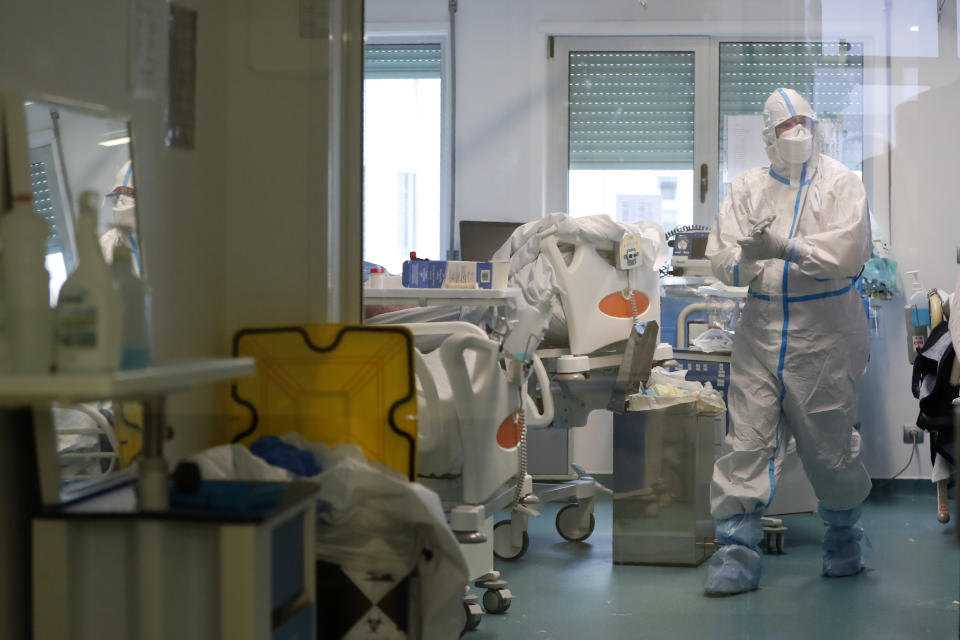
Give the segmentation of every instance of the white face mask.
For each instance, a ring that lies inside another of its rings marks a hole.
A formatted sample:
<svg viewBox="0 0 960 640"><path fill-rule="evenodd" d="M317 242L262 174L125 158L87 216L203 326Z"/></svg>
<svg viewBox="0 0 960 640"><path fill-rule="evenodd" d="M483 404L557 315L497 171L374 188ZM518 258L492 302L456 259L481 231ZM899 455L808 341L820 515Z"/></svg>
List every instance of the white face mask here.
<svg viewBox="0 0 960 640"><path fill-rule="evenodd" d="M797 125L782 133L777 139L777 148L782 158L787 162L791 164L800 164L806 162L810 158L813 145L813 139L811 133L805 126Z"/></svg>

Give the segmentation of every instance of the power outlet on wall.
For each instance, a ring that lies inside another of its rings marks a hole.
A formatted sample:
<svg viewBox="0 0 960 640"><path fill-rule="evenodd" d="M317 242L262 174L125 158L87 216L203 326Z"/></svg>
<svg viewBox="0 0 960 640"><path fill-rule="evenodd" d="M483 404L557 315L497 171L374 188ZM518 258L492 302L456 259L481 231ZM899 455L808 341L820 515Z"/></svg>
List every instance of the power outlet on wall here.
<svg viewBox="0 0 960 640"><path fill-rule="evenodd" d="M918 444L923 443L924 439L924 432L918 426L911 424L903 424L903 439L904 443L911 444L917 443Z"/></svg>

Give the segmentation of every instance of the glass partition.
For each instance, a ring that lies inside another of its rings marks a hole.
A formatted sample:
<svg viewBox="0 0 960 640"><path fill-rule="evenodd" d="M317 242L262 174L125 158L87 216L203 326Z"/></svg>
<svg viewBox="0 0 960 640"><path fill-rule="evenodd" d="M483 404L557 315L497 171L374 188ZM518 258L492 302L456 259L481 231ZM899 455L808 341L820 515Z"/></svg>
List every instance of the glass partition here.
<svg viewBox="0 0 960 640"><path fill-rule="evenodd" d="M97 236L104 259L110 264L116 247L122 245L131 249L134 272L142 274L138 235L136 195L129 123L124 120L42 100L27 100L24 105L28 138L30 173L35 210L47 220L50 228L45 265L49 274L50 305L55 307L60 289L77 265L77 246L75 228L79 194L89 189L99 195ZM97 480L130 465L139 451L141 414L140 403L119 403L106 400L78 405L58 405L52 410L64 489Z"/></svg>

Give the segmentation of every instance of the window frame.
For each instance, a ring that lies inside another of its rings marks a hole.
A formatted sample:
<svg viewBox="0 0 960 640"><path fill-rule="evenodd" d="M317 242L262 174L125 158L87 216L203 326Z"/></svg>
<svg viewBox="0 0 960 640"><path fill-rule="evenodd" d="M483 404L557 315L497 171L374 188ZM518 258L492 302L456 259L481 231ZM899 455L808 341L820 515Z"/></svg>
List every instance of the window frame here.
<svg viewBox="0 0 960 640"><path fill-rule="evenodd" d="M892 142L888 122L894 117L890 111L891 97L888 80L888 62L886 58L866 54L876 46L872 35L864 33L853 33L845 40L862 42L864 46L863 67L863 138L862 179L867 195L871 211L883 237L890 239L890 200L889 161ZM714 88L719 98L719 45L723 42L765 42L778 43L804 40L810 42L834 42L833 38L816 39L785 35L763 36L747 33L742 35L715 37L710 38L711 42ZM719 99L717 99L717 149L716 162L719 169ZM887 112L887 118L877 106L879 102ZM868 88L876 88L877 94L873 98ZM882 130L885 139L874 135ZM872 141L869 147L866 143L868 138Z"/></svg>
<svg viewBox="0 0 960 640"><path fill-rule="evenodd" d="M711 86L711 70L708 38L693 36L555 36L548 67L548 89L550 133L547 137L547 169L546 212L568 211L569 139L569 86L568 77L570 51L691 51L695 53L694 80L694 147L692 168L694 172L693 224L709 224L713 221L709 203L716 201L716 168L709 159L717 157L716 142L711 146L709 141L717 138L715 119L708 115L717 112L716 96L704 95L700 87ZM708 169L708 187L702 202L698 190L700 167L705 164Z"/></svg>
<svg viewBox="0 0 960 640"><path fill-rule="evenodd" d="M694 185L699 184L699 167L706 163L709 183L705 201L701 204L698 192L694 198L693 224L712 225L719 210L720 125L719 118L719 51L721 42L832 42L840 39L834 37L815 39L801 33L762 34L750 31L731 35L551 35L548 60L547 181L544 213L568 210L568 173L569 167L568 122L568 53L572 50L630 50L637 51L680 50L695 51L697 58L695 76ZM864 54L863 74L864 136L862 175L874 219L883 237L890 238L890 197L889 162L892 143L889 78L889 61L884 57ZM875 43L869 34L852 33L845 39L864 43L865 51L870 51ZM706 69L701 71L701 50Z"/></svg>
<svg viewBox="0 0 960 640"><path fill-rule="evenodd" d="M452 184L452 120L453 98L450 88L451 71L451 60L448 33L387 34L368 33L364 37L364 45L408 45L427 44L440 45L440 69L441 93L440 192L439 196L440 206L440 249L445 254L453 248L453 230L455 226L452 221L452 199L453 195Z"/></svg>

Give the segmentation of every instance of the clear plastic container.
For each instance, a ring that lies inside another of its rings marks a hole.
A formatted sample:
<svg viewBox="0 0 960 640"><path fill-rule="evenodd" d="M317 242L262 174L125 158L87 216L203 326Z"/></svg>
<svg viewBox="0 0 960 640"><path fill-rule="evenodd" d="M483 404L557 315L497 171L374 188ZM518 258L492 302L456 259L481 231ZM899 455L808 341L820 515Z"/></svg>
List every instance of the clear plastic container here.
<svg viewBox="0 0 960 640"><path fill-rule="evenodd" d="M135 275L132 251L124 246L117 246L114 251L111 272L118 287L121 311L123 318L123 334L121 354L121 368L126 370L146 367L150 365L152 348L152 335L150 329L150 292L145 283Z"/></svg>

